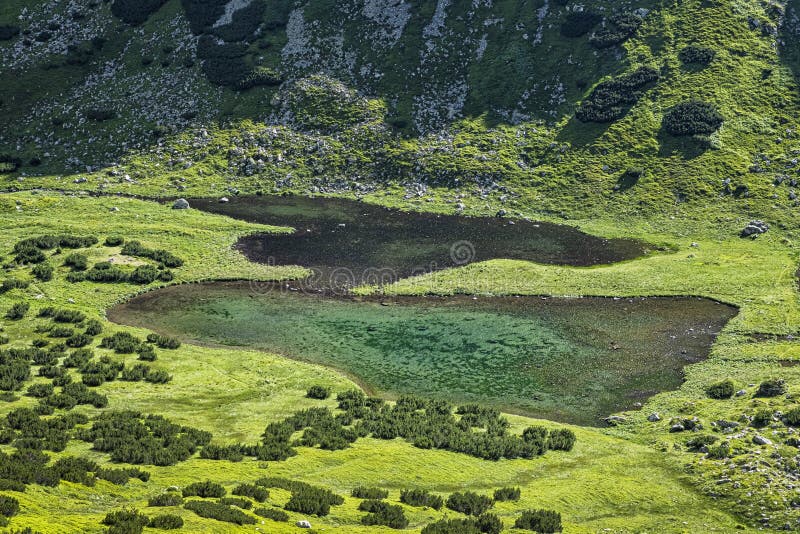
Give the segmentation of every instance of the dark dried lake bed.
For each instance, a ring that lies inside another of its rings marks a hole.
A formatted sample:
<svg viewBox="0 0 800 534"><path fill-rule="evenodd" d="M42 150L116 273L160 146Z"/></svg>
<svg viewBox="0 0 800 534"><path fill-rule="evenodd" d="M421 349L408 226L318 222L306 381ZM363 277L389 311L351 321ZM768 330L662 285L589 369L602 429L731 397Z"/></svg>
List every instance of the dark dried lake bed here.
<svg viewBox="0 0 800 534"><path fill-rule="evenodd" d="M306 283L312 287L346 289L351 286L379 282L387 283L414 275L496 258L504 258L585 267L634 259L648 253L650 245L632 239L607 239L590 235L568 226L496 217L465 217L390 209L372 204L337 198L312 198L296 196L266 196L262 197L235 197L226 203L208 199L190 199L191 206L199 209L257 223L294 227L293 234L257 234L240 239L236 247L252 261L282 265L297 265L312 268L314 275Z"/></svg>

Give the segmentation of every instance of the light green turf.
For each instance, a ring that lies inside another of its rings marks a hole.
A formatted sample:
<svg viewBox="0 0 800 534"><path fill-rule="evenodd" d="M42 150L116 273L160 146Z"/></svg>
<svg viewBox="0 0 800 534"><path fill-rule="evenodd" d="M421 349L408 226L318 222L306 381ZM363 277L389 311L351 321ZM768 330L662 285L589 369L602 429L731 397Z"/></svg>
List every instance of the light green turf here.
<svg viewBox="0 0 800 534"><path fill-rule="evenodd" d="M343 494L359 483L386 486L395 500L400 489L413 485L444 493L469 488L487 492L509 483L523 487L522 503L498 505L497 510L509 526L520 509L535 506L553 507L562 513L569 532L592 532L606 527L616 531L733 531L738 522L718 504L697 492L679 466L685 460L680 452L665 453L603 431L574 427L579 441L573 453L552 452L540 459L488 462L457 454L416 449L402 441L361 440L351 449L336 452L302 449L298 457L265 466L252 460L236 464L195 459L168 468L147 468L154 476L147 485L132 480L125 489L102 483L91 489L65 483L54 489L33 487L19 498L24 511L11 524L28 524L43 532L99 531L98 521L108 510L127 505L143 506L147 496L163 488L209 477L230 486L268 474L283 475L326 486ZM160 350L154 366L168 370L175 378L167 385L113 382L98 388L110 397L110 408L133 409L166 415L175 421L213 431L218 441L255 440L268 422L315 402L304 399L304 392L311 384L324 383L339 391L353 386L349 380L331 371L258 352L185 346L175 351ZM22 193L4 196L0 227L8 238L2 243L6 253L18 237L59 230L93 234L102 238L111 233L140 238L146 245L168 247L188 262L175 272L180 280L220 276L269 277L292 272L249 264L230 248L239 234L264 228L190 210L182 213L152 202L113 198L80 198L60 195ZM101 310L137 289L133 286L66 283L60 268L56 280L0 296L0 309L25 296L35 303L33 311L46 304L69 306L68 298L92 316L101 317ZM332 532L378 531L357 526L356 500L349 500L325 519L312 519L313 524ZM188 532L232 532L237 531L182 511ZM31 337L31 328L40 320L6 323L6 332L20 342ZM418 528L443 514L407 509L413 526ZM84 453L103 459L75 441L66 453ZM92 258L103 259L109 252L101 245L92 248ZM510 416L517 431L533 420ZM275 491L271 502L281 503L281 493ZM16 405L31 404L31 400L23 397ZM108 331L122 329L106 323ZM117 205L120 212L107 211ZM18 200L23 210L13 207Z"/></svg>

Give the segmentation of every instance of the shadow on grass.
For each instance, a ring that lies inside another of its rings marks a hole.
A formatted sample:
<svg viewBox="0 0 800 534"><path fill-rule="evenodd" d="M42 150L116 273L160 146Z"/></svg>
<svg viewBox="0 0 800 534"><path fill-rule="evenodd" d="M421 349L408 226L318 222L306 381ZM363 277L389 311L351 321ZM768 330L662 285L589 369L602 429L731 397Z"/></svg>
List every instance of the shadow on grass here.
<svg viewBox="0 0 800 534"><path fill-rule="evenodd" d="M564 127L559 132L556 138L559 142L569 143L576 148L583 148L595 142L609 129L613 122L603 123L595 123L591 122L587 123L582 122L573 116Z"/></svg>
<svg viewBox="0 0 800 534"><path fill-rule="evenodd" d="M679 137L670 134L661 129L657 135L657 140L659 144L659 149L658 153L659 157L668 157L676 155L680 156L683 160L691 160L700 156L708 150L708 142L697 138L693 136Z"/></svg>

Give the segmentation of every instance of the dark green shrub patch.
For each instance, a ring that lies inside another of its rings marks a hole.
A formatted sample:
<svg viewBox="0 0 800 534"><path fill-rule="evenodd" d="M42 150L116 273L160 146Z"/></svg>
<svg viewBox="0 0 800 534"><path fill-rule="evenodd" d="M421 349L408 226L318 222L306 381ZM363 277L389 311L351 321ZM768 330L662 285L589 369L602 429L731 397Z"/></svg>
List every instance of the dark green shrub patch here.
<svg viewBox="0 0 800 534"><path fill-rule="evenodd" d="M183 498L180 494L173 492L167 492L155 496L149 499L148 506L153 507L160 507L179 506L183 505Z"/></svg>
<svg viewBox="0 0 800 534"><path fill-rule="evenodd" d="M490 497L481 495L471 492L464 492L451 494L446 501L446 507L452 510L460 512L469 515L478 516L484 513L495 504Z"/></svg>
<svg viewBox="0 0 800 534"><path fill-rule="evenodd" d="M10 320L19 320L25 317L30 308L29 304L25 302L17 302L12 305L6 313L5 317Z"/></svg>
<svg viewBox="0 0 800 534"><path fill-rule="evenodd" d="M86 281L101 283L121 283L128 282L130 277L126 271L107 262L98 262L89 271L68 273L67 280L74 283Z"/></svg>
<svg viewBox="0 0 800 534"><path fill-rule="evenodd" d="M296 430L304 429L302 437L295 443L300 446L313 447L317 446L326 450L338 450L346 448L360 436L354 429L344 427L336 418L328 408L311 408L297 413L285 420Z"/></svg>
<svg viewBox="0 0 800 534"><path fill-rule="evenodd" d="M774 414L773 410L769 409L760 409L756 411L751 420L751 424L753 427L760 428L766 426L772 422Z"/></svg>
<svg viewBox="0 0 800 534"><path fill-rule="evenodd" d="M315 385L308 389L306 396L313 399L323 400L329 398L331 393L330 389L323 386Z"/></svg>
<svg viewBox="0 0 800 534"><path fill-rule="evenodd" d="M708 458L713 459L723 459L731 457L731 447L729 442L724 442L717 445L709 448L707 455Z"/></svg>
<svg viewBox="0 0 800 534"><path fill-rule="evenodd" d="M167 267L174 268L183 266L183 260L165 250L155 249L149 249L145 247L138 241L128 241L122 248L121 253L128 256L149 258Z"/></svg>
<svg viewBox="0 0 800 534"><path fill-rule="evenodd" d="M687 447L689 450L697 452L715 443L719 439L715 436L709 435L700 435L692 438L687 441Z"/></svg>
<svg viewBox="0 0 800 534"><path fill-rule="evenodd" d="M16 289L25 289L29 286L29 282L17 279L5 279L0 286L0 294Z"/></svg>
<svg viewBox="0 0 800 534"><path fill-rule="evenodd" d="M473 519L444 519L430 524L422 529L421 534L482 534Z"/></svg>
<svg viewBox="0 0 800 534"><path fill-rule="evenodd" d="M122 370L121 380L126 381L139 381L143 380L150 370L149 366L142 364L137 364L132 367L127 367Z"/></svg>
<svg viewBox="0 0 800 534"><path fill-rule="evenodd" d="M106 396L91 390L85 383L74 383L70 382L62 386L62 395L66 396L73 400L76 405L91 405L98 409L107 406L108 400ZM46 400L49 404L53 396Z"/></svg>
<svg viewBox="0 0 800 534"><path fill-rule="evenodd" d="M690 100L676 105L665 114L662 123L664 129L669 133L676 136L695 135L699 134L704 135L713 133L722 126L724 119L713 104L697 100Z"/></svg>
<svg viewBox="0 0 800 534"><path fill-rule="evenodd" d="M495 490L494 495L494 501L498 502L513 501L517 501L520 499L521 491L519 487L506 487Z"/></svg>
<svg viewBox="0 0 800 534"><path fill-rule="evenodd" d="M45 365L40 367L38 372L38 376L54 379L66 376L66 369L62 367L54 365Z"/></svg>
<svg viewBox="0 0 800 534"><path fill-rule="evenodd" d="M405 515L402 507L398 505L391 505L382 501L376 500L368 500L362 502L358 509L369 512L366 516L362 517L361 523L368 526L379 525L385 526L396 529L402 529L407 527L409 522Z"/></svg>
<svg viewBox="0 0 800 534"><path fill-rule="evenodd" d="M206 480L208 481L194 483L187 486L182 490L183 497L195 496L203 498L220 498L225 496L227 492L222 485Z"/></svg>
<svg viewBox="0 0 800 534"><path fill-rule="evenodd" d="M555 511L539 509L524 511L521 517L515 521L515 528L523 529L541 533L551 533L562 532L561 515Z"/></svg>
<svg viewBox="0 0 800 534"><path fill-rule="evenodd" d="M79 348L84 347L92 342L92 337L82 333L78 333L71 336L65 342L68 347L73 348Z"/></svg>
<svg viewBox="0 0 800 534"><path fill-rule="evenodd" d="M163 370L154 370L150 369L144 377L144 381L154 384L164 384L171 381L172 377L167 371Z"/></svg>
<svg viewBox="0 0 800 534"><path fill-rule="evenodd" d="M345 503L343 498L326 489L318 487L302 482L276 477L265 477L256 481L255 485L270 488L278 488L290 491L292 495L285 507L286 510L312 515L323 516L328 514L331 506L337 506Z"/></svg>
<svg viewBox="0 0 800 534"><path fill-rule="evenodd" d="M354 498L375 500L384 499L388 497L388 490L372 487L358 486L352 490L351 494Z"/></svg>
<svg viewBox="0 0 800 534"><path fill-rule="evenodd" d="M233 489L232 494L239 496L248 497L258 502L262 503L266 501L269 496L269 492L264 488L251 484L241 484Z"/></svg>
<svg viewBox="0 0 800 534"><path fill-rule="evenodd" d="M600 123L611 122L622 117L626 107L633 105L641 98L642 92L659 79L659 74L656 69L649 67L639 67L636 71L598 84L587 99L583 101L576 112L576 118L582 122L596 122Z"/></svg>
<svg viewBox="0 0 800 534"><path fill-rule="evenodd" d="M736 391L735 384L730 378L714 383L706 387L706 393L710 398L717 399L728 399L732 397Z"/></svg>
<svg viewBox="0 0 800 534"><path fill-rule="evenodd" d="M290 519L287 513L282 510L271 508L260 507L255 509L254 512L257 515L278 522L286 522Z"/></svg>
<svg viewBox="0 0 800 534"><path fill-rule="evenodd" d="M46 261L46 256L41 250L31 246L27 246L18 250L14 258L15 262L21 265L32 264L40 264Z"/></svg>
<svg viewBox="0 0 800 534"><path fill-rule="evenodd" d="M571 451L576 441L576 437L573 430L561 428L563 429L557 429L550 431L548 439L548 447L550 450Z"/></svg>
<svg viewBox="0 0 800 534"><path fill-rule="evenodd" d="M137 25L144 23L152 13L158 10L167 0L114 0L111 6L111 11L113 15L119 18L128 24Z"/></svg>
<svg viewBox="0 0 800 534"><path fill-rule="evenodd" d="M0 491L9 491L24 492L26 488L25 484L17 481L6 479L0 479Z"/></svg>
<svg viewBox="0 0 800 534"><path fill-rule="evenodd" d="M153 348L145 345L140 347L138 351L138 359L142 361L147 361L149 362L156 361L157 356Z"/></svg>
<svg viewBox="0 0 800 534"><path fill-rule="evenodd" d="M54 268L48 262L44 262L38 264L33 267L31 271L32 275L42 282L46 282L52 280L54 271Z"/></svg>
<svg viewBox="0 0 800 534"><path fill-rule="evenodd" d="M252 524L256 524L255 518L235 508L222 504L203 501L193 500L185 503L184 508L192 511L199 516L225 522L234 523L239 525Z"/></svg>
<svg viewBox="0 0 800 534"><path fill-rule="evenodd" d="M714 49L707 47L693 45L689 45L680 50L678 57L683 63L690 64L699 64L706 65L712 62L716 55L716 53Z"/></svg>
<svg viewBox="0 0 800 534"><path fill-rule="evenodd" d="M222 446L210 444L203 447L200 453L200 457L205 459L220 460L225 460L234 462L238 462L243 460L245 453L245 448L239 445L234 445Z"/></svg>
<svg viewBox="0 0 800 534"><path fill-rule="evenodd" d="M253 505L249 500L242 498L230 497L219 499L218 503L230 506L234 506L242 509L247 510L251 509Z"/></svg>
<svg viewBox="0 0 800 534"><path fill-rule="evenodd" d="M774 397L785 394L787 392L787 388L785 380L776 378L766 380L760 384L755 396L758 397Z"/></svg>
<svg viewBox="0 0 800 534"><path fill-rule="evenodd" d="M198 447L206 445L212 438L210 433L192 428L173 424L163 417L152 415L143 416L137 412L107 412L100 415L94 422L90 429L79 432L79 438L93 443L94 450L110 453L112 461L136 464L147 464L165 466L174 464L187 459L196 452Z"/></svg>
<svg viewBox="0 0 800 534"><path fill-rule="evenodd" d="M59 482L58 476L51 468L47 467L51 457L40 450L28 449L19 449L10 454L0 451L0 478L22 484L36 484L46 486L56 486Z"/></svg>
<svg viewBox="0 0 800 534"><path fill-rule="evenodd" d="M14 252L19 252L24 249L31 247L37 248L43 250L50 250L58 248L76 249L89 247L98 243L98 238L91 236L78 236L65 234L63 235L46 235L24 239L17 242L14 248Z"/></svg>
<svg viewBox="0 0 800 534"><path fill-rule="evenodd" d="M103 329L102 325L99 321L95 320L91 320L86 323L86 327L85 334L89 336L96 336L102 333Z"/></svg>
<svg viewBox="0 0 800 534"><path fill-rule="evenodd" d="M591 45L597 48L606 48L623 43L635 35L643 21L641 17L632 13L624 13L610 17L602 28L598 30L590 37L589 41Z"/></svg>
<svg viewBox="0 0 800 534"><path fill-rule="evenodd" d="M119 354L131 354L137 352L142 345L142 341L138 338L127 332L118 332L110 336L103 338L100 344L100 347L113 350Z"/></svg>
<svg viewBox="0 0 800 534"><path fill-rule="evenodd" d="M114 247L121 246L125 241L123 237L116 235L108 236L104 242L104 246L110 247Z"/></svg>
<svg viewBox="0 0 800 534"><path fill-rule="evenodd" d="M443 498L440 496L432 494L427 491L418 489L401 490L400 501L411 506L420 507L428 507L437 510L441 509L444 503Z"/></svg>
<svg viewBox="0 0 800 534"><path fill-rule="evenodd" d="M236 88L240 90L245 90L262 86L275 86L279 85L283 82L284 78L279 72L271 68L262 66L258 66L244 73L240 79L236 82Z"/></svg>
<svg viewBox="0 0 800 534"><path fill-rule="evenodd" d="M127 484L130 478L136 478L146 483L150 477L150 473L133 468L123 469L103 468L94 469L95 475L98 479L105 480L114 484L119 485Z"/></svg>
<svg viewBox="0 0 800 534"><path fill-rule="evenodd" d="M145 527L149 525L149 518L135 509L124 509L116 511L109 512L101 522L104 525L111 527L107 531L108 534L137 534L142 532Z"/></svg>
<svg viewBox="0 0 800 534"><path fill-rule="evenodd" d="M79 253L70 253L64 260L63 265L70 267L74 271L85 271L88 267L88 258L85 254Z"/></svg>
<svg viewBox="0 0 800 534"><path fill-rule="evenodd" d="M783 421L786 425L795 427L800 425L800 406L796 406L786 411L783 415Z"/></svg>
<svg viewBox="0 0 800 534"><path fill-rule="evenodd" d="M54 390L53 384L44 383L42 384L34 384L28 387L26 395L37 398L44 398L49 396L53 394Z"/></svg>
<svg viewBox="0 0 800 534"><path fill-rule="evenodd" d="M48 307L41 310L38 315L39 317L50 318L55 322L60 323L71 323L76 324L81 323L87 318L81 311L63 309L59 309L51 307Z"/></svg>
<svg viewBox="0 0 800 534"><path fill-rule="evenodd" d="M16 498L5 496L0 496L0 515L7 517L11 517L17 514L19 510L19 503Z"/></svg>
<svg viewBox="0 0 800 534"><path fill-rule="evenodd" d="M564 37L573 38L581 37L586 34L602 21L602 16L587 9L588 10L569 12L560 28L560 32Z"/></svg>
<svg viewBox="0 0 800 534"><path fill-rule="evenodd" d="M66 368L80 368L87 364L94 356L94 353L89 349L79 349L74 351L64 360L62 365Z"/></svg>
<svg viewBox="0 0 800 534"><path fill-rule="evenodd" d="M65 326L56 326L51 329L49 333L49 337L56 338L65 338L73 336L75 332L72 328Z"/></svg>
<svg viewBox="0 0 800 534"><path fill-rule="evenodd" d="M181 346L181 342L178 339L166 336L162 336L157 334L152 333L147 335L147 342L155 344L160 348L165 349L177 349Z"/></svg>
<svg viewBox="0 0 800 534"><path fill-rule="evenodd" d="M107 381L112 381L116 379L119 374L124 368L123 362L116 362L112 360L107 356L103 356L98 361L90 361L79 369L82 376L82 382L90 387L98 386Z"/></svg>
<svg viewBox="0 0 800 534"><path fill-rule="evenodd" d="M170 514L165 514L150 518L148 527L164 530L168 530L179 529L183 527L184 523L183 519L179 516Z"/></svg>
<svg viewBox="0 0 800 534"><path fill-rule="evenodd" d="M32 354L38 349L12 349L0 351L0 390L9 391L13 391L19 389L24 382L30 378L30 362Z"/></svg>
<svg viewBox="0 0 800 534"><path fill-rule="evenodd" d="M159 278L159 272L153 265L143 265L135 268L135 270L129 275L128 280L132 283L144 285L151 283Z"/></svg>

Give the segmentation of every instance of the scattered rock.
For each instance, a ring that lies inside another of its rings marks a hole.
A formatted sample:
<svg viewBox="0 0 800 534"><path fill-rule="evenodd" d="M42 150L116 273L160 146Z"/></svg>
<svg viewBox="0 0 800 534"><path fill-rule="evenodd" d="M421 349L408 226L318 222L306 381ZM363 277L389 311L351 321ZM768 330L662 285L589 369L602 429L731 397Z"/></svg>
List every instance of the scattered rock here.
<svg viewBox="0 0 800 534"><path fill-rule="evenodd" d="M226 197L223 197L219 199L220 204L221 203L228 203L229 201L230 200Z"/></svg>
<svg viewBox="0 0 800 534"><path fill-rule="evenodd" d="M190 207L189 203L186 199L180 198L173 203L172 209L189 209Z"/></svg>
<svg viewBox="0 0 800 534"><path fill-rule="evenodd" d="M682 424L673 424L670 428L670 432L673 433L682 432L686 429L685 428Z"/></svg>
<svg viewBox="0 0 800 534"><path fill-rule="evenodd" d="M741 232L741 237L750 237L755 236L766 233L770 228L768 224L762 221L754 220L749 223Z"/></svg>
<svg viewBox="0 0 800 534"><path fill-rule="evenodd" d="M496 214L497 217L505 217L507 213L508 212L504 209L500 209Z"/></svg>
<svg viewBox="0 0 800 534"><path fill-rule="evenodd" d="M742 389L740 390L738 390L735 394L735 396L739 397L744 396L747 394L746 390Z"/></svg>
<svg viewBox="0 0 800 534"><path fill-rule="evenodd" d="M301 520L296 522L296 526L300 528L310 529L312 527L309 521L305 520Z"/></svg>
<svg viewBox="0 0 800 534"><path fill-rule="evenodd" d="M653 422L657 422L661 420L660 414L656 412L654 412L647 417L648 421Z"/></svg>
<svg viewBox="0 0 800 534"><path fill-rule="evenodd" d="M773 443L769 439L763 436L756 434L752 439L753 443L757 444L758 445L770 445Z"/></svg>

